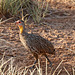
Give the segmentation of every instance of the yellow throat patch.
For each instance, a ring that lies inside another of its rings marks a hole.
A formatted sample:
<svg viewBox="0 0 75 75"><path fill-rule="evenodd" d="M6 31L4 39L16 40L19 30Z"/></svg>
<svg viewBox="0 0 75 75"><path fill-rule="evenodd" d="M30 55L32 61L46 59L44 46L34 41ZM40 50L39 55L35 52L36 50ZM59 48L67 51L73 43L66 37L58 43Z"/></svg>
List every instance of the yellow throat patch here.
<svg viewBox="0 0 75 75"><path fill-rule="evenodd" d="M23 31L23 26L18 25L19 29L20 29L20 33L24 32Z"/></svg>

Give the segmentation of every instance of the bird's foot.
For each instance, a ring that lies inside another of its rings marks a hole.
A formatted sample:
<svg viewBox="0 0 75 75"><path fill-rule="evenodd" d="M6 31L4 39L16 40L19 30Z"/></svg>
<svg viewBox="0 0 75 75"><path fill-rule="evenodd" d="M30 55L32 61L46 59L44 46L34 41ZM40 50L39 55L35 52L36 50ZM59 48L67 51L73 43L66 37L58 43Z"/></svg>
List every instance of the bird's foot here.
<svg viewBox="0 0 75 75"><path fill-rule="evenodd" d="M35 68L35 64L38 62L38 58L34 63L34 65L28 69L32 69Z"/></svg>
<svg viewBox="0 0 75 75"><path fill-rule="evenodd" d="M52 67L52 63L51 64L50 62L49 67Z"/></svg>
<svg viewBox="0 0 75 75"><path fill-rule="evenodd" d="M35 65L31 66L33 67L29 67L29 69L34 69L35 67Z"/></svg>

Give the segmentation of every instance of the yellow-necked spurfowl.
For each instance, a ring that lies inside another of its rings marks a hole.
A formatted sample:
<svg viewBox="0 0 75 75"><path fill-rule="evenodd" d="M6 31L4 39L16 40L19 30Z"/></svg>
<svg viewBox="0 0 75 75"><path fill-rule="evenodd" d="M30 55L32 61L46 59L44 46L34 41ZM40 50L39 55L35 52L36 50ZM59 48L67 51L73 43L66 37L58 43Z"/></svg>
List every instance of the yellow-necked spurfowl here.
<svg viewBox="0 0 75 75"><path fill-rule="evenodd" d="M17 23L15 24L19 24L18 25L20 32L19 31L20 40L24 46L26 48L24 49L30 50L33 55L36 59L37 60L33 63L36 64L38 61L38 55L40 55L40 54L45 56L50 64L51 67L52 65L52 64L48 57L47 57L46 53L51 54L55 54L55 50L54 47L51 42L44 38L40 36L38 36L34 34L30 33L32 34L27 33L25 30L25 26L24 21L20 20L19 20L15 22ZM33 65L32 68L34 67Z"/></svg>

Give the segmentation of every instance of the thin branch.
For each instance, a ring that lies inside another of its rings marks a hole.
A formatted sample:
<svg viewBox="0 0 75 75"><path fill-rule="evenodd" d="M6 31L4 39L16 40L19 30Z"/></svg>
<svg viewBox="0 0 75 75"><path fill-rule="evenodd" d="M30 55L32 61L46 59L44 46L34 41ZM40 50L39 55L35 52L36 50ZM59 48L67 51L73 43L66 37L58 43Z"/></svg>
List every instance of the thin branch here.
<svg viewBox="0 0 75 75"><path fill-rule="evenodd" d="M66 68L64 67L63 67L67 74L70 75Z"/></svg>
<svg viewBox="0 0 75 75"><path fill-rule="evenodd" d="M58 75L59 75L62 70L61 68L57 74Z"/></svg>
<svg viewBox="0 0 75 75"><path fill-rule="evenodd" d="M75 71L73 67L72 69L73 71L73 75L75 75Z"/></svg>
<svg viewBox="0 0 75 75"><path fill-rule="evenodd" d="M69 49L67 50L74 52L75 53L75 51L74 51L71 49L66 47L65 49Z"/></svg>
<svg viewBox="0 0 75 75"><path fill-rule="evenodd" d="M1 22L0 23L1 24L2 24L14 18L15 17L11 17L11 18L5 20Z"/></svg>
<svg viewBox="0 0 75 75"><path fill-rule="evenodd" d="M64 60L62 60L54 71L52 75L55 75L56 70L58 69Z"/></svg>

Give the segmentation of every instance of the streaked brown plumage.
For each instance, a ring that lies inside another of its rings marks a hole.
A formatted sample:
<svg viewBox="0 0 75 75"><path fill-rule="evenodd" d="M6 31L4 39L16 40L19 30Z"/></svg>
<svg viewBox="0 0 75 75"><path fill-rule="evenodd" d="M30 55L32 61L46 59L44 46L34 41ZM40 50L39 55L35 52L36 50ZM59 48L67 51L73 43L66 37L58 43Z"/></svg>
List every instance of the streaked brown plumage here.
<svg viewBox="0 0 75 75"><path fill-rule="evenodd" d="M43 55L46 57L50 64L51 67L52 64L50 60L49 60L46 54L46 53L51 54L55 54L55 51L54 47L51 42L46 39L43 38L43 37L35 35L36 34L29 34L26 32L25 31L25 26L23 21L22 20L18 20L16 23L18 24L20 30L19 37L20 35L20 40L26 49L31 51L31 52L34 56L36 59L37 60L33 63L36 64L38 60L38 55L42 54Z"/></svg>

